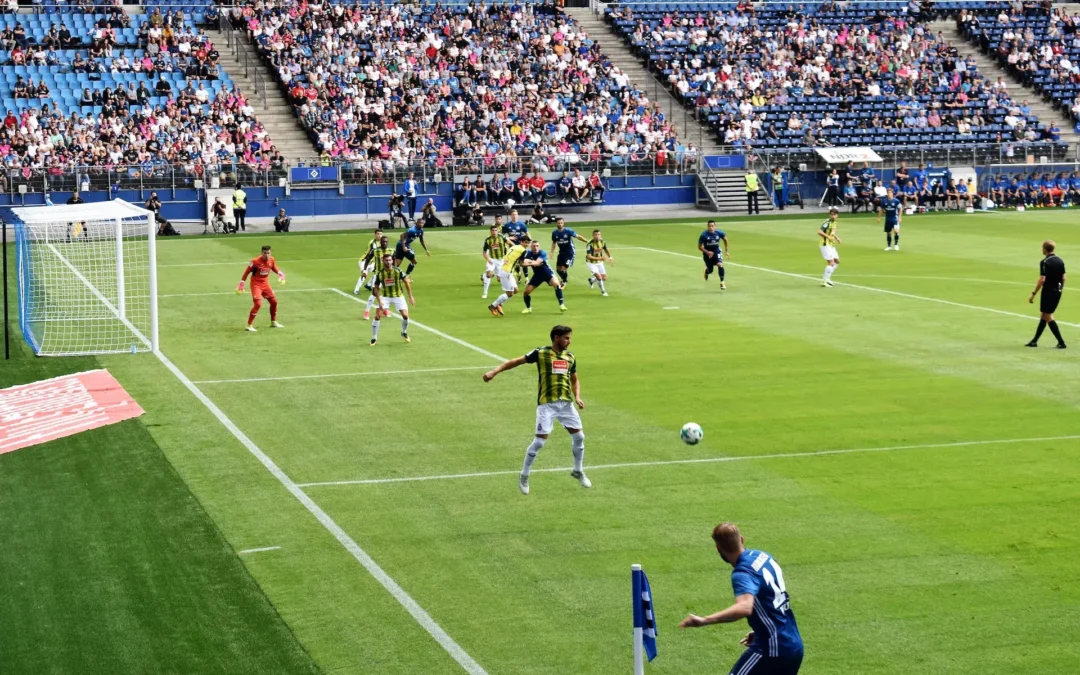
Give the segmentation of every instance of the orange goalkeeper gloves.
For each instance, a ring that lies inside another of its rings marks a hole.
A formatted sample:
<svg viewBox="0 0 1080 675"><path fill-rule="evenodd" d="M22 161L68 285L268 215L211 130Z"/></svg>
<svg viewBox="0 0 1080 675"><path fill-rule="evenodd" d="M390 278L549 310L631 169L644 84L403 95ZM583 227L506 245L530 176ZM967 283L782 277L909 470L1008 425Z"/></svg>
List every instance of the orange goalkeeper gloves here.
<svg viewBox="0 0 1080 675"><path fill-rule="evenodd" d="M236 292L238 294L243 294L243 293L245 289L245 283L244 281L240 281L237 287Z"/></svg>

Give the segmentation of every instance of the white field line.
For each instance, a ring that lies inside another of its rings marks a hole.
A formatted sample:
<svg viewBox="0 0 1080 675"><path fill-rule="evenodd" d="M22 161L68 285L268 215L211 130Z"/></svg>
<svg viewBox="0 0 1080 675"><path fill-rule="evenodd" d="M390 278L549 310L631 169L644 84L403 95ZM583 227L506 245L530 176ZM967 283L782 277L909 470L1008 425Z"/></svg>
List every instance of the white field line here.
<svg viewBox="0 0 1080 675"><path fill-rule="evenodd" d="M865 286L846 282L834 281L837 286L843 286L860 290L885 294L910 299L936 303L966 309L980 311L1029 320L1038 320L1038 316L1024 314L1003 310L954 302L938 298L923 296L869 286ZM724 261L725 265L743 268L805 280L820 281L820 277L803 274L794 273L728 261ZM639 250L700 260L700 257L683 253L645 247L629 247L623 250ZM1080 324L1057 321L1061 325L1080 328Z"/></svg>
<svg viewBox="0 0 1080 675"><path fill-rule="evenodd" d="M192 293L165 294L157 296L160 298L193 297L240 295L247 294L247 291L239 294L235 290L231 291ZM332 288L300 288L276 289L275 293L324 292L329 291Z"/></svg>
<svg viewBox="0 0 1080 675"><path fill-rule="evenodd" d="M402 606L439 644L469 675L487 675L486 671L392 578L319 506L212 401L175 365L162 353L158 351L157 356L165 366L218 420L283 485L337 540Z"/></svg>
<svg viewBox="0 0 1080 675"><path fill-rule="evenodd" d="M267 552L279 550L283 547L279 546L271 546L269 547L263 547L247 549L239 551L237 555L244 555L263 552Z"/></svg>
<svg viewBox="0 0 1080 675"><path fill-rule="evenodd" d="M215 262L170 264L158 265L159 268L178 268L201 267L228 266L234 266L241 268L250 261L232 261L230 262ZM328 262L343 261L359 261L363 256L362 254L357 256L328 258L302 259L286 260L277 260L276 262L282 265L288 265L300 263ZM432 257L453 257L474 256L481 260L483 255L479 252L474 253L434 253Z"/></svg>
<svg viewBox="0 0 1080 675"><path fill-rule="evenodd" d="M301 380L324 379L348 377L381 376L421 373L452 372L456 371L489 370L490 366L469 366L467 367L453 367L384 371L337 373L303 375L248 378L208 380L195 380L194 384L219 384Z"/></svg>
<svg viewBox="0 0 1080 675"><path fill-rule="evenodd" d="M497 355L480 347L464 341L414 320L410 318L410 324L425 330L445 339L477 352L500 362L508 360L503 357ZM366 300L363 300L356 296L336 288L333 291L350 300L366 305ZM396 313L394 316L400 318Z"/></svg>
<svg viewBox="0 0 1080 675"><path fill-rule="evenodd" d="M955 277L929 276L894 275L882 274L845 274L845 277L852 278L882 278L941 281L952 281L976 283L999 284L1031 287L1032 283L1015 281L977 278ZM1066 287L1065 291L1080 291L1080 288Z"/></svg>
<svg viewBox="0 0 1080 675"><path fill-rule="evenodd" d="M590 472L598 470L664 466L708 464L748 461L809 458L827 456L889 452L926 449L944 449L991 445L1046 442L1072 440L1080 440L1080 435L970 441L911 445L827 450L759 455L730 456L591 465L586 467ZM501 470L484 472L334 481L303 483L300 487L317 487L384 484L518 475L521 470ZM533 473L546 473L569 472L573 467L565 467L532 469Z"/></svg>

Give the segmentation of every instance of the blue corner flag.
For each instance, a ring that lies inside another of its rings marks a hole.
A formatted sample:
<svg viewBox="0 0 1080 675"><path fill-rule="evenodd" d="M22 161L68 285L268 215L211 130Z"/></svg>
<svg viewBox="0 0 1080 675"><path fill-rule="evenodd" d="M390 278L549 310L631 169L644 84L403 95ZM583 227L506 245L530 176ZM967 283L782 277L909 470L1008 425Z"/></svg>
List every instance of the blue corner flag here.
<svg viewBox="0 0 1080 675"><path fill-rule="evenodd" d="M650 587L646 574L640 568L632 570L632 581L634 610L634 628L642 628L642 642L646 656L650 662L657 656L656 640L657 630L653 608L653 604Z"/></svg>

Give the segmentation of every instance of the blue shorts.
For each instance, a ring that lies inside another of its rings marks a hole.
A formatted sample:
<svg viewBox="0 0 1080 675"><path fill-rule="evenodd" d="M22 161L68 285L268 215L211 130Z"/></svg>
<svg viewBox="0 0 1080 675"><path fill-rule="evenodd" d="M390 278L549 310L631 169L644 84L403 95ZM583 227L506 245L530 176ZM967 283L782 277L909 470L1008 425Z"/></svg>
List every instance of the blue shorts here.
<svg viewBox="0 0 1080 675"><path fill-rule="evenodd" d="M800 669L803 658L803 653L780 657L768 657L753 649L747 649L732 668L729 675L797 675Z"/></svg>
<svg viewBox="0 0 1080 675"><path fill-rule="evenodd" d="M723 264L722 252L716 251L711 258L707 251L702 253L703 259L704 262L708 271L712 271L715 266Z"/></svg>
<svg viewBox="0 0 1080 675"><path fill-rule="evenodd" d="M560 249L557 259L556 266L559 267L569 267L573 265L576 253L573 249L565 252Z"/></svg>
<svg viewBox="0 0 1080 675"><path fill-rule="evenodd" d="M895 228L899 226L899 223L895 221L891 221L887 218L884 223L884 232L889 233L887 232L892 232Z"/></svg>
<svg viewBox="0 0 1080 675"><path fill-rule="evenodd" d="M555 278L555 276L550 268L546 266L542 267L534 268L533 274L527 285L534 287L538 287L548 283Z"/></svg>
<svg viewBox="0 0 1080 675"><path fill-rule="evenodd" d="M396 260L401 260L406 259L415 264L416 262L416 255L412 249L400 243L395 247L394 258Z"/></svg>

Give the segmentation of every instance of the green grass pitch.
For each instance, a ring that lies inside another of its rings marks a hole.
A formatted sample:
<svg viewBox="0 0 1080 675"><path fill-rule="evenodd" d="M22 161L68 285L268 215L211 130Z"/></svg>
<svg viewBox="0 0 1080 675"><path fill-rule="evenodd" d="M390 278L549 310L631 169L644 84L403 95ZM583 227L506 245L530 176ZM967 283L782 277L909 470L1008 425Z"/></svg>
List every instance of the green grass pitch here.
<svg viewBox="0 0 1080 675"><path fill-rule="evenodd" d="M907 217L899 252L885 252L881 227L873 218L840 217L841 261L834 288L821 288L815 217L722 221L733 247L725 292L704 279L695 241L705 221L604 223L614 257L606 298L587 288L583 260L572 270L562 315L549 288L537 291L531 316L514 297L503 319L489 316L480 285L482 231L435 230L427 238L434 254L416 269L411 345L399 339L397 319L386 319L376 348L351 292L369 232L170 239L159 244L163 352L340 531L334 533L152 355L36 360L17 342L15 360L0 367L0 386L106 366L148 412L137 420L0 457L0 673L462 673L463 668L341 542L353 540L468 657L489 673L531 675L630 672L630 564L641 563L651 578L660 632L652 674L725 672L740 652L741 625L682 632L675 627L684 614L716 611L731 601L729 570L711 547L709 529L723 519L740 523L749 545L771 551L781 563L807 648L803 673L1073 674L1080 662L1080 386L1080 363L1073 349L1026 349L1038 308L1025 302L1036 279L1040 240L1054 237L1067 264L1077 263L1077 215L1066 210L1021 213ZM528 498L517 492L516 476L533 424L536 373L525 366L484 385L482 371L541 344L555 322L572 325L585 402L586 466L595 487L584 491L569 475L569 439L557 430L537 460ZM270 330L265 306L255 335L241 331L251 300L232 293L244 265L268 242L289 280L280 293L282 330ZM1080 348L1080 294L1070 287L1057 314L1065 336ZM677 430L688 420L702 424L706 438L693 448L680 443ZM595 223L570 223L587 237Z"/></svg>

